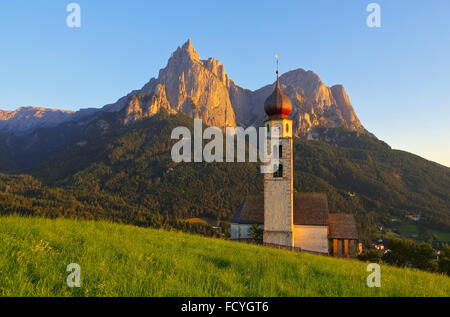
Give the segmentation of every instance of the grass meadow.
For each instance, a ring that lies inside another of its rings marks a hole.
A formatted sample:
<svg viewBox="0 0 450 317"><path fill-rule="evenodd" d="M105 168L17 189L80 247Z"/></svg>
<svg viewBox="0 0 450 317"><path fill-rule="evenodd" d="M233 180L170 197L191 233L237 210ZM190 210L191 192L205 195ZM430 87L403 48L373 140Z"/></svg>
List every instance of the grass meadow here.
<svg viewBox="0 0 450 317"><path fill-rule="evenodd" d="M381 265L381 288L370 288L366 286L366 278L370 273L365 271L367 264L362 262L281 250L247 244L197 236L184 233L142 228L99 221L82 221L62 219L50 219L9 216L0 218L0 296L7 296L450 296L450 277L411 269L403 269ZM78 263L81 268L81 288L69 288L65 281L69 274L66 270L68 263Z"/></svg>

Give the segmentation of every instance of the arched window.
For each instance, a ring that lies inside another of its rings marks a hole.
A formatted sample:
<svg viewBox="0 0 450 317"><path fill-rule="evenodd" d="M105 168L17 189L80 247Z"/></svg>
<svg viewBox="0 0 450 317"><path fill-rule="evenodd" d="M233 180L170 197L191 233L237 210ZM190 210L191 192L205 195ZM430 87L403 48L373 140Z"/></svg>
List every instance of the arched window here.
<svg viewBox="0 0 450 317"><path fill-rule="evenodd" d="M283 154L283 148L281 144L277 146L278 145L275 145L273 146L273 150L274 156L277 152L278 150L278 158L282 158Z"/></svg>
<svg viewBox="0 0 450 317"><path fill-rule="evenodd" d="M283 176L283 166L282 164L278 164L278 169L274 172L273 177L276 178L282 178ZM276 166L273 167L276 168Z"/></svg>

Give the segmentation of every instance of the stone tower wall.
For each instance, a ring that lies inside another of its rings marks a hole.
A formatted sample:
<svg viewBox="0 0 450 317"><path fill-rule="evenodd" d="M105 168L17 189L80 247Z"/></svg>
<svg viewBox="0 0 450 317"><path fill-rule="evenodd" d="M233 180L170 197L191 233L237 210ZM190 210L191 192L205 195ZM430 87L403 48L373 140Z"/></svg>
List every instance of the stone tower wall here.
<svg viewBox="0 0 450 317"><path fill-rule="evenodd" d="M290 247L294 247L293 208L293 189L292 170L293 166L292 156L293 146L291 137L280 138L280 143L283 147L282 157L279 162L283 165L283 178L275 178L272 172L264 174L264 233L263 240L265 244L278 245ZM281 121L268 121L271 125L280 128L280 135L282 135L282 124L291 120L285 120ZM268 140L268 146L272 145L269 138Z"/></svg>

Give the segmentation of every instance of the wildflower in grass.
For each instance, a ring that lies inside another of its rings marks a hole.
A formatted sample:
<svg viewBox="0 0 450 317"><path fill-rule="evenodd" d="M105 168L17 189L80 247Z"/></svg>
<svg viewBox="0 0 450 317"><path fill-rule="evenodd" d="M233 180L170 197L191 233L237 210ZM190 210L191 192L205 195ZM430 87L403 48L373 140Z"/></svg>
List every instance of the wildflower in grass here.
<svg viewBox="0 0 450 317"><path fill-rule="evenodd" d="M33 253L40 252L48 252L52 251L52 247L49 244L49 242L42 240L40 240L38 244L35 246L31 248L31 249Z"/></svg>

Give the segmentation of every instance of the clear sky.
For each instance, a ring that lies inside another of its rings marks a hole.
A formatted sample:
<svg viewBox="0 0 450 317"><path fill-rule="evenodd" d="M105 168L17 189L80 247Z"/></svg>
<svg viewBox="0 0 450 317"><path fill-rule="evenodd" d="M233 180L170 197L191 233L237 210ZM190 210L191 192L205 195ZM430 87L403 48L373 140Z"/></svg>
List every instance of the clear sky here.
<svg viewBox="0 0 450 317"><path fill-rule="evenodd" d="M365 127L393 147L414 153L450 167L450 0L413 1L409 0L355 0L335 1L311 0L279 1L223 0L219 1L83 0L74 1L58 0L16 0L0 2L0 109L12 109L27 105L67 109L99 107L115 101L132 90L140 88L166 64L171 52L190 38L203 59L213 56L224 63L227 73L237 84L250 89L256 89L274 81L274 54L280 55L280 72L301 68L315 71L327 85L344 84L357 114ZM71 2L77 2L81 7L81 28L73 29L66 27L66 6ZM381 28L369 28L366 23L366 5L376 1L381 7Z"/></svg>

